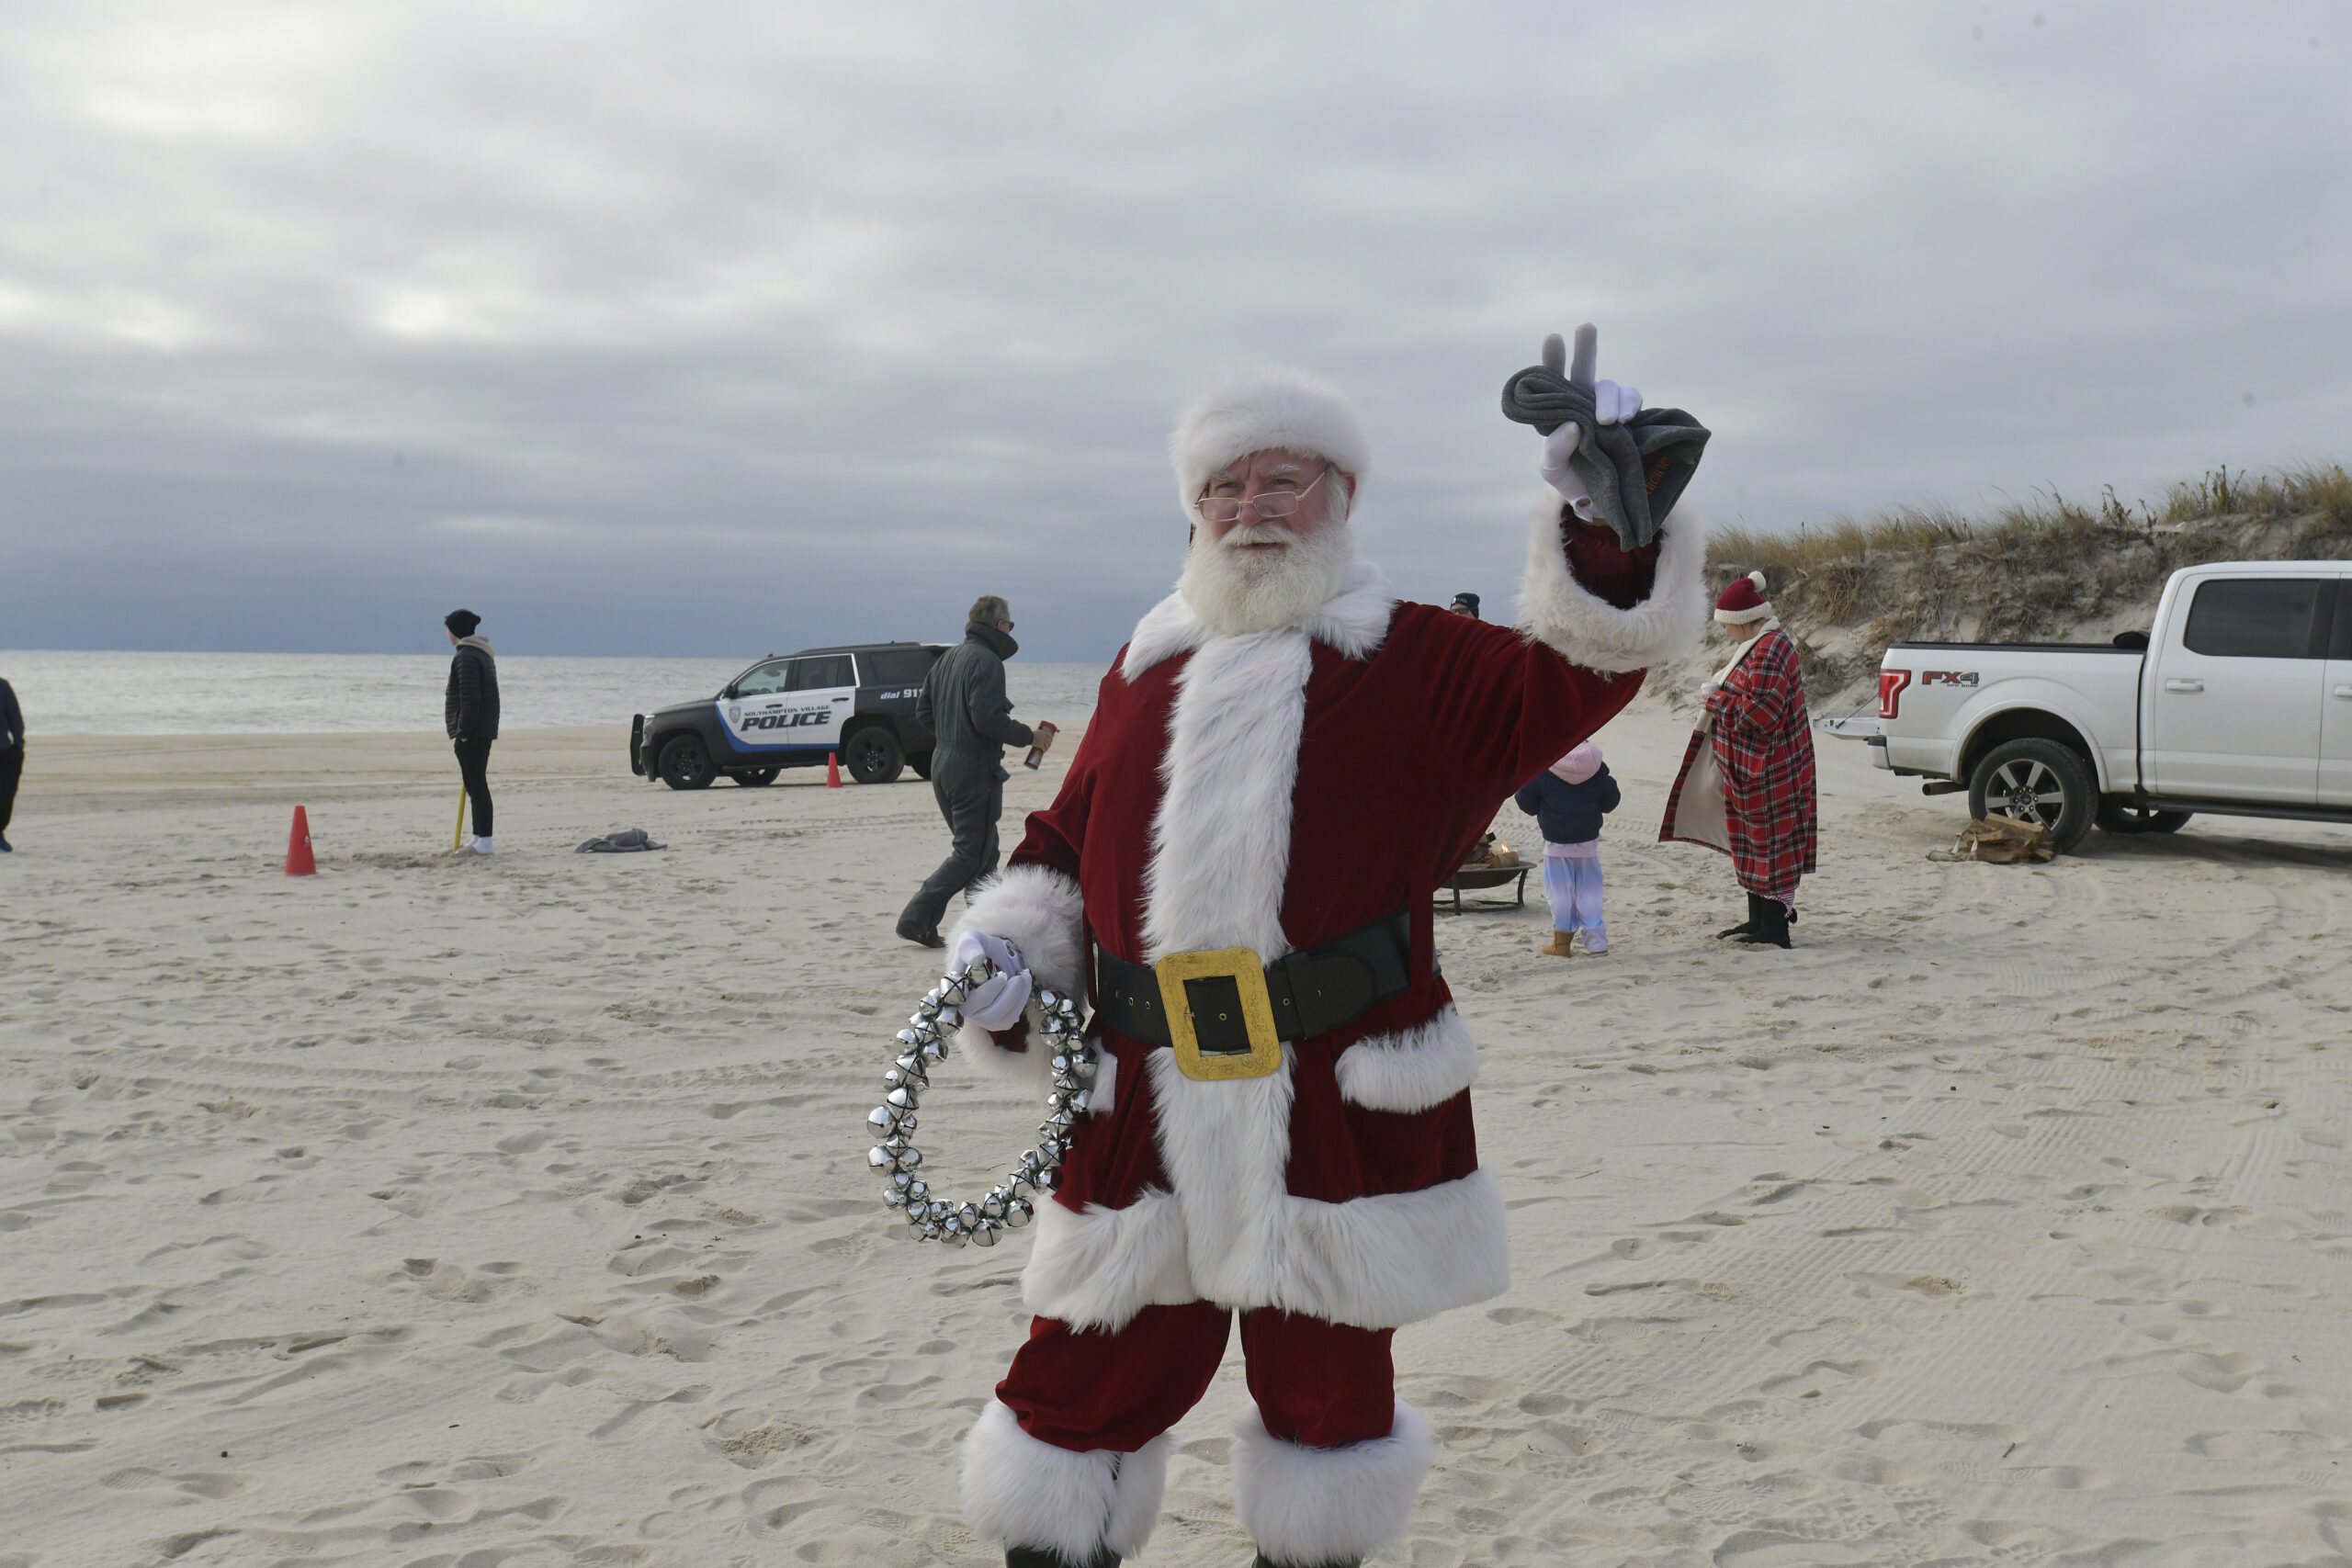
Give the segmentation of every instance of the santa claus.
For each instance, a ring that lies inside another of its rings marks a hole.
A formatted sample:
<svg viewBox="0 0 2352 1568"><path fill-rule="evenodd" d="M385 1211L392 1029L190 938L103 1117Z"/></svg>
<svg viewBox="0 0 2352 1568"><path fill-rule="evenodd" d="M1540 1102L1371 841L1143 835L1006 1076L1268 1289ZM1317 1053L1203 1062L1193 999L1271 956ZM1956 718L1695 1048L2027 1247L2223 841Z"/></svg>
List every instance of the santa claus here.
<svg viewBox="0 0 2352 1568"><path fill-rule="evenodd" d="M1390 1342L1396 1327L1500 1293L1510 1282L1506 1216L1498 1180L1478 1160L1469 1093L1478 1059L1432 947L1432 897L1516 788L1596 730L1634 695L1645 666L1691 646L1706 620L1702 527L1678 510L1632 549L1554 491L1533 518L1515 630L1400 599L1359 548L1351 521L1371 463L1359 421L1335 390L1306 375L1261 372L1227 380L1182 412L1170 444L1180 503L1193 530L1175 592L1144 615L1102 684L1092 721L1055 804L1034 816L1003 875L975 896L956 941L957 966L985 955L1009 973L972 995L960 1043L1007 1073L1043 1079L1045 1050L1029 1050L1023 1008L1034 987L1089 995L1102 1064L1052 1201L1041 1203L1022 1290L1033 1327L964 1445L966 1518L1018 1568L1104 1568L1142 1549L1159 1514L1173 1425L1208 1388L1238 1312L1250 1396L1232 1448L1235 1506L1264 1564L1351 1564L1404 1532L1433 1447L1428 1423L1394 1395ZM1608 418L1637 411L1638 396L1600 383Z"/></svg>

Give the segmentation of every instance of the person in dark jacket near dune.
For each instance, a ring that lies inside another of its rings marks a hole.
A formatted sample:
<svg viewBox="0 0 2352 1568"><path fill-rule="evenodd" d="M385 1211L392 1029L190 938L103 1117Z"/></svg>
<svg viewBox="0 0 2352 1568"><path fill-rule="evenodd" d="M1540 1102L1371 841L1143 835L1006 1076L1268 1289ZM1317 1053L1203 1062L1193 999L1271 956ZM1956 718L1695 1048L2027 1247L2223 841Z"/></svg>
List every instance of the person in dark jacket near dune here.
<svg viewBox="0 0 2352 1568"><path fill-rule="evenodd" d="M896 923L898 935L929 948L944 945L937 928L953 897L997 870L1000 858L998 828L1007 772L1002 765L1002 746L1035 744L1035 731L1011 716L1012 704L1006 693L1004 661L1017 652L1009 604L992 593L977 599L969 613L965 640L934 662L917 704L917 719L935 735L931 777L936 803L952 833L952 852L911 898Z"/></svg>
<svg viewBox="0 0 2352 1568"><path fill-rule="evenodd" d="M1516 801L1522 811L1536 817L1544 842L1544 890L1553 913L1552 941L1540 951L1550 955L1569 956L1573 936L1582 931L1587 954L1599 955L1608 952L1608 938L1602 913L1602 886L1597 842L1604 817L1621 803L1621 792L1594 743L1581 743L1517 792Z"/></svg>
<svg viewBox="0 0 2352 1568"><path fill-rule="evenodd" d="M445 700L445 727L453 745L470 807L473 830L467 842L474 852L487 856L494 852L492 802L486 772L490 750L499 732L500 699L493 651L488 639L476 634L482 617L462 607L445 617L445 626L455 649Z"/></svg>

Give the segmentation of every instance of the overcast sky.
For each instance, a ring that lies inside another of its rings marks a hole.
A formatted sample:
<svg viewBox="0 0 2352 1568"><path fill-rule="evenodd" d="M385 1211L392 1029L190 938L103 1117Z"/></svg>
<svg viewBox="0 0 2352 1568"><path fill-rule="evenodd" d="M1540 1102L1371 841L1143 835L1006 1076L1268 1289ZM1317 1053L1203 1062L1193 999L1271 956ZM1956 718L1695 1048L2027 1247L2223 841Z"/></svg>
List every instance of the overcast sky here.
<svg viewBox="0 0 2352 1568"><path fill-rule="evenodd" d="M2352 458L2352 16L2340 6L1220 6L358 3L11 1L0 70L0 647L422 652L462 602L506 652L740 656L839 639L954 637L975 592L1008 593L1033 657L1103 660L1173 578L1184 536L1163 453L1171 410L1223 366L1280 360L1322 372L1358 401L1375 453L1360 519L1369 549L1408 597L1510 596L1538 441L1498 414L1498 391L1547 331L1599 322L1601 369L1715 430L1689 501L1714 519L1771 529L1910 502L1980 506L2041 489L2143 493L2207 468Z"/></svg>

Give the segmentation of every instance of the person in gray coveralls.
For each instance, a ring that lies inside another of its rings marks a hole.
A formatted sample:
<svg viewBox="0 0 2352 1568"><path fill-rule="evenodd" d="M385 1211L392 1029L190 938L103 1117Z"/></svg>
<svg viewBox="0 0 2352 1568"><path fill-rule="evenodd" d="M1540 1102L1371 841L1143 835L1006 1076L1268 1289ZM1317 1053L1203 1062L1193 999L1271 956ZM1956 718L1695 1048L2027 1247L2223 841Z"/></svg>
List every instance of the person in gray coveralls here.
<svg viewBox="0 0 2352 1568"><path fill-rule="evenodd" d="M1000 595L982 595L971 606L964 641L934 662L917 703L917 719L935 735L930 773L935 799L952 834L952 851L917 892L899 916L896 930L900 937L931 948L944 946L937 928L953 896L996 871L1000 859L998 826L1007 773L1002 764L1002 747L1034 745L1035 731L1011 716L1003 661L1017 653L1009 605Z"/></svg>

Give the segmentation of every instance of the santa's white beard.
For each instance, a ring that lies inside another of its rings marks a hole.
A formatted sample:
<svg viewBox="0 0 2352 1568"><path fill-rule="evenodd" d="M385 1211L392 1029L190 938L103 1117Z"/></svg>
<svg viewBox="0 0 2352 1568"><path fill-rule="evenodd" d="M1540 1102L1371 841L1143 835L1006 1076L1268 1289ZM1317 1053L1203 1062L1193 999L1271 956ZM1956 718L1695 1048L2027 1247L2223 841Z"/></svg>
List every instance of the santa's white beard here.
<svg viewBox="0 0 2352 1568"><path fill-rule="evenodd" d="M1214 540L1203 529L1193 539L1177 586L1185 603L1215 636L1240 636L1294 625L1316 612L1338 592L1357 549L1351 524L1336 520L1302 537L1276 523L1241 524ZM1284 547L1272 551L1248 550L1242 546L1277 541Z"/></svg>

